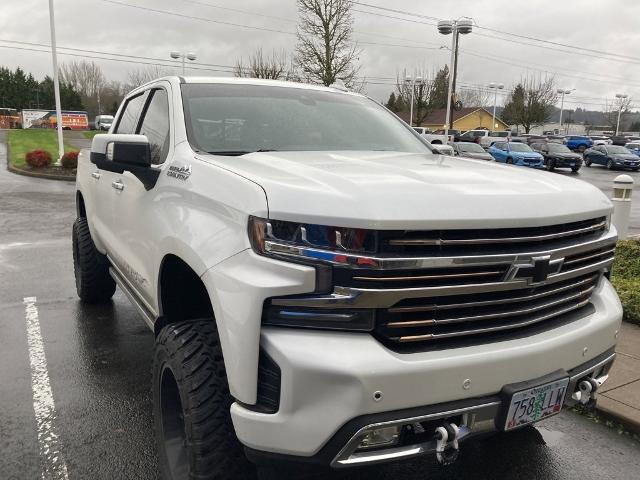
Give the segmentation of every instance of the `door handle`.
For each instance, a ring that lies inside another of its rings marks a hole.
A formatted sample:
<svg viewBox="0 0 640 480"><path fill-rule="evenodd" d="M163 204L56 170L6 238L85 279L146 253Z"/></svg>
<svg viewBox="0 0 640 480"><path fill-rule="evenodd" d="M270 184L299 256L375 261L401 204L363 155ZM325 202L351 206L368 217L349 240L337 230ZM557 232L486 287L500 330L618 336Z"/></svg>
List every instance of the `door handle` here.
<svg viewBox="0 0 640 480"><path fill-rule="evenodd" d="M119 180L117 181L112 182L112 187L117 190L121 191L124 190L124 184Z"/></svg>
<svg viewBox="0 0 640 480"><path fill-rule="evenodd" d="M90 175L97 180L99 180L101 177L103 175L98 172L94 172Z"/></svg>

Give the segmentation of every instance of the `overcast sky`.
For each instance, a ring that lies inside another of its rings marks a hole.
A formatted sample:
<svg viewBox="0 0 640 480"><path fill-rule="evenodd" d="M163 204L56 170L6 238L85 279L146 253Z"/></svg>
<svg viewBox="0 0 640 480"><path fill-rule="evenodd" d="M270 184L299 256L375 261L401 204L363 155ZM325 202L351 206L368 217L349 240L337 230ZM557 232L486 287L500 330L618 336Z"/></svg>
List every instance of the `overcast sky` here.
<svg viewBox="0 0 640 480"><path fill-rule="evenodd" d="M523 75L546 75L552 71L559 86L576 90L566 97L565 108L599 109L618 92L628 93L640 103L640 81L635 80L640 70L639 36L640 1L634 0L528 0L457 0L453 1L363 0L364 3L440 18L472 17L479 26L592 50L579 52L566 47L543 44L521 38L497 39L505 35L484 29L477 29L462 38L458 77L462 85L486 85L492 81L505 83L507 90ZM195 51L200 63L230 66L240 57L247 57L257 48L294 51L297 10L294 0L55 0L58 46L169 60L170 50ZM376 99L387 99L398 70L419 68L431 72L449 62L450 51L439 46L450 45L451 36L439 35L435 26L418 22L434 22L355 4L355 39L361 46L361 72L368 80L366 92ZM3 0L0 21L0 45L25 48L43 48L6 42L13 41L50 44L47 0ZM0 64L13 68L20 66L39 78L52 72L50 53L0 47ZM124 80L128 69L137 68L135 63L93 59L102 66L107 79ZM188 70L187 74L210 75L229 75L205 70L218 67L198 65L201 70ZM124 3L177 13L183 17L128 7ZM184 17L197 17L251 27L247 28ZM607 56L592 51L614 52L619 57L597 58ZM78 58L61 54L58 59L63 62ZM403 17L414 22L392 19L387 16ZM180 73L179 67L169 67L170 73ZM105 55L73 51L81 55Z"/></svg>

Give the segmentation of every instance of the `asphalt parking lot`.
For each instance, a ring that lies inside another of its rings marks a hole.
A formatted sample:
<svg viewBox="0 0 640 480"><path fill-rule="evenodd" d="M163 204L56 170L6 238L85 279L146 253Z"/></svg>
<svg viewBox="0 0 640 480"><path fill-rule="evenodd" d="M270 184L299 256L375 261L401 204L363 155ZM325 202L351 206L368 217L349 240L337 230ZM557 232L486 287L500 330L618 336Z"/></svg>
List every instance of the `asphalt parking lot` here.
<svg viewBox="0 0 640 480"><path fill-rule="evenodd" d="M75 293L71 254L70 233L74 215L74 184L16 176L5 170L5 147L0 141L0 362L0 479L151 479L158 478L151 415L150 378L153 335L120 291L108 306L88 307L79 303ZM532 428L494 438L490 441L464 445L460 460L448 469L439 468L431 457L411 463L338 473L317 472L308 477L316 479L442 479L446 478L489 479L535 478L540 479L625 479L640 478L640 444L629 437L568 410ZM601 188L610 195L612 179L619 173L592 166L577 176ZM633 211L632 232L640 234L640 197Z"/></svg>

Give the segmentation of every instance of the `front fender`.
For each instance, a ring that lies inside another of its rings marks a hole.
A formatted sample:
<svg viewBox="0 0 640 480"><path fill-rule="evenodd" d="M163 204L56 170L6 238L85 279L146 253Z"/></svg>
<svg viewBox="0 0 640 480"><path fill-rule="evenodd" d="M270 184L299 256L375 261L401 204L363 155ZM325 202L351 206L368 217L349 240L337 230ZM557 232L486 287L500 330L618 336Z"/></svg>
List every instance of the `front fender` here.
<svg viewBox="0 0 640 480"><path fill-rule="evenodd" d="M246 404L253 405L257 400L258 365L262 312L265 299L275 296L309 293L315 291L315 268L293 263L275 260L258 255L249 248L222 262L205 272L202 278L212 302L221 343L230 391L233 397Z"/></svg>

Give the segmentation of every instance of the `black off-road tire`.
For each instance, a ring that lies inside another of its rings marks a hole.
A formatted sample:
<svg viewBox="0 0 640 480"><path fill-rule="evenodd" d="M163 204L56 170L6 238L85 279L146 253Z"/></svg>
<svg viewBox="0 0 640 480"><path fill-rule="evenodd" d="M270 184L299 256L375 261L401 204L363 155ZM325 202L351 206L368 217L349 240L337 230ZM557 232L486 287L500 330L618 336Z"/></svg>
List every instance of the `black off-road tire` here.
<svg viewBox="0 0 640 480"><path fill-rule="evenodd" d="M72 240L75 279L77 294L83 303L99 303L109 301L115 292L116 285L109 273L109 262L106 256L97 251L91 236L86 218L77 218L73 225Z"/></svg>
<svg viewBox="0 0 640 480"><path fill-rule="evenodd" d="M168 325L162 329L156 340L153 368L153 403L156 439L161 473L166 480L240 480L257 478L255 468L246 457L241 444L235 434L230 414L230 407L233 401L230 395L219 337L213 319L204 319Z"/></svg>

